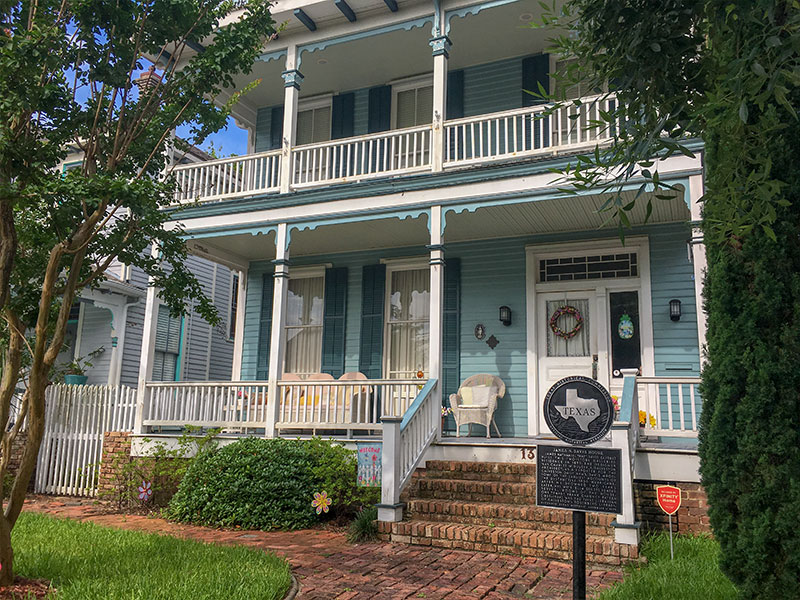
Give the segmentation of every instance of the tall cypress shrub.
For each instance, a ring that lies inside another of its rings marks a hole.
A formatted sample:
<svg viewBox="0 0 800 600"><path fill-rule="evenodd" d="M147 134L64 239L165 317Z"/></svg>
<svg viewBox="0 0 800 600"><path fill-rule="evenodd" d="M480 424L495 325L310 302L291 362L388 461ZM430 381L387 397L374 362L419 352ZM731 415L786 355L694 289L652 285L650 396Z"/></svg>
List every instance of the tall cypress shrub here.
<svg viewBox="0 0 800 600"><path fill-rule="evenodd" d="M707 356L701 391L704 402L700 433L701 476L708 495L711 526L722 547L721 568L739 587L743 598L800 599L800 124L786 109L769 104L746 116L747 123L730 119L731 127L711 131L706 140L707 189L704 216L706 230L729 218L731 195L742 209L747 210L765 187L777 186L779 201L773 203L777 212L772 227L755 226L749 231L722 240L706 235L708 266L705 289L705 304L708 315ZM772 170L754 172L751 188L732 188L731 169L742 168L741 151L756 146L759 160L767 156ZM771 127L782 121L786 126L765 143L754 143L760 126ZM800 94L794 94L793 103L800 110Z"/></svg>

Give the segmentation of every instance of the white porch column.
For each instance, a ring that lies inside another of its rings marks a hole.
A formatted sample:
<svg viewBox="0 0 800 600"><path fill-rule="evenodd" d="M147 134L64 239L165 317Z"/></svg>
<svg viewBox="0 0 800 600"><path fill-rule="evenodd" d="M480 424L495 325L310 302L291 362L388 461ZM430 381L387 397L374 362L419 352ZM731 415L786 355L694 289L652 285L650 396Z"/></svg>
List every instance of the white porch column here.
<svg viewBox="0 0 800 600"><path fill-rule="evenodd" d="M266 437L275 437L275 425L280 407L279 394L277 383L282 374L285 351L285 329L289 276L288 228L286 223L280 223L278 227L276 239L276 259L272 262L275 264L274 285L268 373L268 395Z"/></svg>
<svg viewBox="0 0 800 600"><path fill-rule="evenodd" d="M692 227L691 251L694 271L694 279L697 309L697 317L698 339L700 354L700 363L702 367L704 350L706 342L706 315L703 309L703 295L704 279L707 265L705 248L702 231L699 225L702 218L702 206L700 199L704 193L703 175L696 175L689 178L689 197L691 220L698 225Z"/></svg>
<svg viewBox="0 0 800 600"><path fill-rule="evenodd" d="M247 284L248 272L246 269L237 271L239 278L237 293L237 306L235 327L234 334L234 341L233 360L231 378L235 381L241 380L241 370L244 335L244 325L246 304Z"/></svg>
<svg viewBox="0 0 800 600"><path fill-rule="evenodd" d="M146 390L145 385L152 377L154 358L157 321L157 311L158 307L156 295L157 291L152 278L150 278L147 290L140 360L137 400L137 407L134 426L134 433L143 433L143 427L142 422L149 407L145 406ZM158 244L152 242L151 257L157 258L160 251Z"/></svg>
<svg viewBox="0 0 800 600"><path fill-rule="evenodd" d="M429 225L430 229L430 311L429 334L429 377L438 379L438 383L431 393L430 410L434 411L433 420L438 424L436 436L437 441L441 438L441 399L443 386L442 377L443 321L444 283L444 252L442 228L442 206L435 206L430 209Z"/></svg>
<svg viewBox="0 0 800 600"><path fill-rule="evenodd" d="M445 148L444 127L444 122L446 118L446 108L449 50L451 46L451 41L445 34L432 38L429 42L433 50L433 96L432 141L431 164L434 172L443 170Z"/></svg>
<svg viewBox="0 0 800 600"><path fill-rule="evenodd" d="M299 64L297 47L293 45L287 49L286 70L282 73L285 89L281 165L281 172L280 189L281 193L286 193L290 190L292 174L291 154L296 142L296 127L300 86L303 80L303 76L298 69Z"/></svg>

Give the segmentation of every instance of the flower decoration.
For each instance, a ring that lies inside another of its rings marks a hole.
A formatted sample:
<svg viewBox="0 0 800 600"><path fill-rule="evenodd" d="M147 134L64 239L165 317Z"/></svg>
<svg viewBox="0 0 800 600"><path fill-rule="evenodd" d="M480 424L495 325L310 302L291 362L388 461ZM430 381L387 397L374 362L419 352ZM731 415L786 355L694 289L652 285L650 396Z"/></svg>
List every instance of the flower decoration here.
<svg viewBox="0 0 800 600"><path fill-rule="evenodd" d="M419 379L423 379L425 375L423 370L418 370L416 373L416 377Z"/></svg>
<svg viewBox="0 0 800 600"><path fill-rule="evenodd" d="M619 397L614 395L611 396L614 409L617 413L620 409L620 406Z"/></svg>
<svg viewBox="0 0 800 600"><path fill-rule="evenodd" d="M138 495L139 499L143 502L147 502L153 494L151 483L144 480L138 488Z"/></svg>
<svg viewBox="0 0 800 600"><path fill-rule="evenodd" d="M332 503L332 500L328 497L326 491L314 493L314 499L311 504L316 509L316 513L320 514L323 512L328 513L329 507Z"/></svg>
<svg viewBox="0 0 800 600"><path fill-rule="evenodd" d="M442 406L441 411L441 417L445 417L452 413L452 409L451 408L446 406Z"/></svg>
<svg viewBox="0 0 800 600"><path fill-rule="evenodd" d="M639 426L644 427L646 423L650 423L649 424L651 428L656 428L657 424L656 418L652 415L647 413L644 411L639 411Z"/></svg>
<svg viewBox="0 0 800 600"><path fill-rule="evenodd" d="M578 334L582 327L583 323L583 317L579 310L573 306L565 305L557 309L551 316L549 322L550 328L556 336L560 337L567 340L571 339ZM562 316L570 316L574 318L575 324L571 330L567 331L561 328L558 323Z"/></svg>

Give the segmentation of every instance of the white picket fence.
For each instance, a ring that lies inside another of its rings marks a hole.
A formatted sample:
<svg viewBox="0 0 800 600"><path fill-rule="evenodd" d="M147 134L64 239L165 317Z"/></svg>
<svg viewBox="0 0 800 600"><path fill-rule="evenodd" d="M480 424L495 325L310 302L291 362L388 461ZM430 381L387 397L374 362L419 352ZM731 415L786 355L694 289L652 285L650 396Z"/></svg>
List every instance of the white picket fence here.
<svg viewBox="0 0 800 600"><path fill-rule="evenodd" d="M86 386L55 384L47 388L45 399L45 431L38 458L34 488L37 493L89 496L96 496L104 431L133 431L136 408L136 389L125 386Z"/></svg>

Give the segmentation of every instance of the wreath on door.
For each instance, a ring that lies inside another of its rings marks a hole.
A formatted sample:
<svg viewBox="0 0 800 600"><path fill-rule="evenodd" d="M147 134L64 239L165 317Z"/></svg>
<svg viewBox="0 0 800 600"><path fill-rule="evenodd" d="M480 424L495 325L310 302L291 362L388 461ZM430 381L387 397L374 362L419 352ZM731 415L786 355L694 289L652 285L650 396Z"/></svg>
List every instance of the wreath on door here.
<svg viewBox="0 0 800 600"><path fill-rule="evenodd" d="M583 324L583 318L580 312L575 306L565 305L558 308L551 316L549 322L550 328L556 336L560 337L567 340L571 339L579 333ZM563 329L559 326L559 320L566 315L574 317L575 324L571 330L567 331Z"/></svg>

